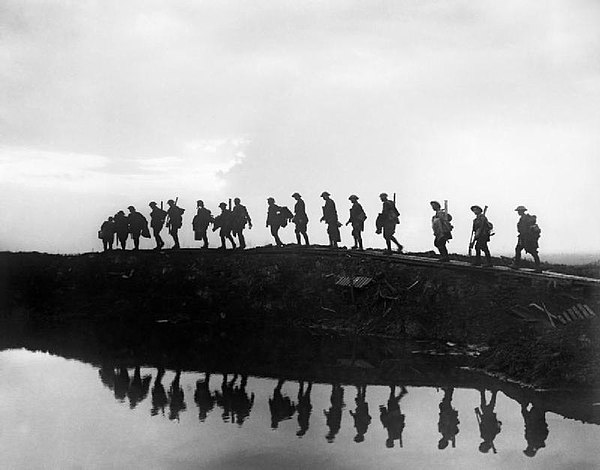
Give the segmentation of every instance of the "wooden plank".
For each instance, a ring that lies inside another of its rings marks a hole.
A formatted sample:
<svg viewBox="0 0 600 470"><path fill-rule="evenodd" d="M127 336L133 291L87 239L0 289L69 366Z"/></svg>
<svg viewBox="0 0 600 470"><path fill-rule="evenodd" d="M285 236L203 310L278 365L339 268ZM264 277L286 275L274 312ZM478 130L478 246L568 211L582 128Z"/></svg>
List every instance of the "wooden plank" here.
<svg viewBox="0 0 600 470"><path fill-rule="evenodd" d="M596 316L595 312L588 306L589 305L583 304L583 306L586 310L591 316L591 317L595 317Z"/></svg>
<svg viewBox="0 0 600 470"><path fill-rule="evenodd" d="M571 308L566 311L566 312L569 317L570 317L571 321L576 321L579 319L578 315L576 315L573 308Z"/></svg>
<svg viewBox="0 0 600 470"><path fill-rule="evenodd" d="M577 315L578 319L583 320L587 319L586 318L586 317L580 310L576 304L574 307L572 307L573 312Z"/></svg>
<svg viewBox="0 0 600 470"><path fill-rule="evenodd" d="M575 306L580 314L582 319L586 319L590 318L590 314L587 311L583 306L582 304L578 304Z"/></svg>
<svg viewBox="0 0 600 470"><path fill-rule="evenodd" d="M566 325L568 323L564 316L564 314L560 313L562 314L557 315L556 317L562 325Z"/></svg>

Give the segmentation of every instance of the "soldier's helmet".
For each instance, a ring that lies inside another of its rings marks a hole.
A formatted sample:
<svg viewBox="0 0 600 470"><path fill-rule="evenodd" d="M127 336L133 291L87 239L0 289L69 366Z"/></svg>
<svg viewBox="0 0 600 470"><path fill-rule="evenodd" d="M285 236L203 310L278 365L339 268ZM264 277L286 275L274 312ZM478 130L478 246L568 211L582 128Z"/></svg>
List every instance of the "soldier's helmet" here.
<svg viewBox="0 0 600 470"><path fill-rule="evenodd" d="M477 205L472 205L474 206L471 206L470 210L474 212L476 211L483 212L482 208L481 207Z"/></svg>
<svg viewBox="0 0 600 470"><path fill-rule="evenodd" d="M221 202L219 205L219 207L223 209L226 208L227 208L227 204L225 202Z"/></svg>
<svg viewBox="0 0 600 470"><path fill-rule="evenodd" d="M388 196L388 194L384 192L380 193L379 197L382 198L387 198Z"/></svg>
<svg viewBox="0 0 600 470"><path fill-rule="evenodd" d="M171 205L175 204L175 201L171 199L170 198L167 202L167 204Z"/></svg>
<svg viewBox="0 0 600 470"><path fill-rule="evenodd" d="M236 197L235 199L234 197L234 203L240 203L240 198Z"/></svg>
<svg viewBox="0 0 600 470"><path fill-rule="evenodd" d="M202 200L198 200L197 203L197 207L200 207L204 205L204 202Z"/></svg>
<svg viewBox="0 0 600 470"><path fill-rule="evenodd" d="M434 200L435 201L430 201L430 204L431 206L437 208L438 210L441 206L439 202Z"/></svg>
<svg viewBox="0 0 600 470"><path fill-rule="evenodd" d="M273 202L274 204L275 200L273 197L269 197L268 199L267 197L267 202Z"/></svg>
<svg viewBox="0 0 600 470"><path fill-rule="evenodd" d="M330 196L330 193L326 192L328 191L323 191L320 196L321 197L326 197Z"/></svg>
<svg viewBox="0 0 600 470"><path fill-rule="evenodd" d="M347 198L351 201L354 201L359 199L358 196L357 196L353 194L354 195L349 196L349 198Z"/></svg>
<svg viewBox="0 0 600 470"><path fill-rule="evenodd" d="M158 204L154 201L153 201L149 203L149 206L152 207L156 206Z"/></svg>
<svg viewBox="0 0 600 470"><path fill-rule="evenodd" d="M135 207L133 206L128 206L128 209L131 211L135 211Z"/></svg>
<svg viewBox="0 0 600 470"><path fill-rule="evenodd" d="M520 205L514 210L518 212L521 211L525 211L529 210L525 207L526 206Z"/></svg>
<svg viewBox="0 0 600 470"><path fill-rule="evenodd" d="M296 198L300 198L301 196L298 192L294 192L291 197Z"/></svg>

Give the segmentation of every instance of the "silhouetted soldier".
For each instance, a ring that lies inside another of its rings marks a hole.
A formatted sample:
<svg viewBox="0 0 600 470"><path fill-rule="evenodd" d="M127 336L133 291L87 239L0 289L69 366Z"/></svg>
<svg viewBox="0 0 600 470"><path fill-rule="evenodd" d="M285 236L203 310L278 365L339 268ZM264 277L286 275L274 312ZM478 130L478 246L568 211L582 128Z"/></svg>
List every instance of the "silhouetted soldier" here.
<svg viewBox="0 0 600 470"><path fill-rule="evenodd" d="M435 213L432 217L432 228L434 236L434 244L440 253L439 261L443 262L447 262L450 260L446 246L446 244L452 237L452 232L453 227L451 223L452 217L445 209L442 209L440 203L436 201L431 201L430 204Z"/></svg>
<svg viewBox="0 0 600 470"><path fill-rule="evenodd" d="M182 226L182 217L185 210L177 206L174 200L171 199L166 202L169 207L167 210L168 221L167 222L167 226L169 233L172 237L174 242L172 249L179 249L180 245L178 235L178 231Z"/></svg>
<svg viewBox="0 0 600 470"><path fill-rule="evenodd" d="M298 400L297 408L299 429L296 434L299 438L305 435L309 428L309 424L312 407L311 400L312 382L309 382L305 390L304 388L304 381L299 381Z"/></svg>
<svg viewBox="0 0 600 470"><path fill-rule="evenodd" d="M387 408L381 404L380 409L380 419L382 424L387 431L388 435L386 442L386 448L394 448L394 441L398 440L401 448L403 446L402 437L402 433L405 426L405 415L401 413L400 407L399 403L401 399L407 392L406 388L402 385L400 394L396 397L395 392L395 386L390 386L390 394L387 404Z"/></svg>
<svg viewBox="0 0 600 470"><path fill-rule="evenodd" d="M525 438L527 442L527 446L523 453L529 457L534 457L539 449L545 447L545 441L549 435L548 425L545 418L545 411L539 407L532 404L531 408L528 410L529 403L521 405L521 410L525 425Z"/></svg>
<svg viewBox="0 0 600 470"><path fill-rule="evenodd" d="M169 419L179 421L179 416L180 412L186 410L186 405L184 399L184 392L180 385L180 381L181 371L177 370L168 392L169 404Z"/></svg>
<svg viewBox="0 0 600 470"><path fill-rule="evenodd" d="M366 385L356 386L357 390L357 394L355 399L356 407L355 411L349 410L354 420L354 425L356 429L356 435L354 438L354 442L359 443L364 441L366 433L371 422L372 418L369 413L369 406L366 400Z"/></svg>
<svg viewBox="0 0 600 470"><path fill-rule="evenodd" d="M341 240L341 237L339 229L341 225L338 219L338 215L334 201L330 197L330 193L324 191L321 195L326 204L322 207L323 215L319 221L327 223L327 231L329 238L329 243L330 247L338 248L338 244Z"/></svg>
<svg viewBox="0 0 600 470"><path fill-rule="evenodd" d="M234 374L232 379L228 383L227 378L227 374L223 374L223 377L221 387L221 392L215 391L215 397L217 405L223 409L222 418L224 422L234 422L233 405L233 400L234 384L237 379L237 374Z"/></svg>
<svg viewBox="0 0 600 470"><path fill-rule="evenodd" d="M121 209L115 214L114 219L114 226L118 241L120 245L122 250L126 250L126 242L129 234L129 230L128 221L127 217Z"/></svg>
<svg viewBox="0 0 600 470"><path fill-rule="evenodd" d="M140 368L138 365L135 369L133 378L130 383L129 388L127 395L129 399L130 404L130 408L133 409L142 401L147 397L149 390L151 380L151 376L147 375L142 378Z"/></svg>
<svg viewBox="0 0 600 470"><path fill-rule="evenodd" d="M387 253L391 253L391 243L393 242L397 247L398 252L402 252L403 247L397 240L394 235L395 233L396 227L399 223L399 212L396 207L394 201L388 200L388 196L385 192L380 194L380 199L382 202L382 211L378 216L376 222L376 233L380 235L383 231L383 236L386 242L386 247Z"/></svg>
<svg viewBox="0 0 600 470"><path fill-rule="evenodd" d="M102 223L100 230L100 237L103 243L103 250L108 251L113 249L114 240L115 236L115 226L113 217L108 217L108 219Z"/></svg>
<svg viewBox="0 0 600 470"><path fill-rule="evenodd" d="M244 249L246 246L245 240L243 232L247 222L249 230L252 228L252 222L246 207L240 203L240 199L236 197L234 200L234 207L232 211L232 227L233 233L238 239L240 249Z"/></svg>
<svg viewBox="0 0 600 470"><path fill-rule="evenodd" d="M281 390L285 381L281 378L274 389L273 398L269 398L269 407L271 415L271 429L277 429L280 422L289 419L294 415L296 408L294 404L289 397L282 395Z"/></svg>
<svg viewBox="0 0 600 470"><path fill-rule="evenodd" d="M162 384L162 379L164 375L165 371L162 367L157 369L157 374L151 393L152 404L151 413L152 416L156 416L160 410L163 416L165 408L168 403L168 399L163 385Z"/></svg>
<svg viewBox="0 0 600 470"><path fill-rule="evenodd" d="M541 231L537 223L537 217L534 215L526 214L527 210L528 209L521 205L515 209L520 217L520 218L517 224L518 236L518 242L515 251L515 259L510 267L514 269L518 269L520 264L521 254L524 249L526 253L531 254L534 259L536 272L542 272L540 265L540 261L538 253L539 244L538 243Z"/></svg>
<svg viewBox="0 0 600 470"><path fill-rule="evenodd" d="M452 399L454 388L450 387L448 388L443 388L444 396L439 406L439 416L438 429L442 436L438 443L438 449L442 450L446 448L451 441L452 443L452 448L456 447L456 436L459 431L458 426L459 422L458 415L458 411L452 407Z"/></svg>
<svg viewBox="0 0 600 470"><path fill-rule="evenodd" d="M127 369L124 367L120 367L118 373L115 377L115 381L114 392L115 398L120 401L124 401L125 398L129 389L130 382L130 378Z"/></svg>
<svg viewBox="0 0 600 470"><path fill-rule="evenodd" d="M475 247L476 258L473 264L476 266L481 266L481 252L484 253L486 261L484 265L486 267L492 267L490 252L489 253L488 242L490 241L491 229L492 227L480 206L476 205L471 206L471 210L476 216L473 222L472 233L473 231L473 239L470 248Z"/></svg>
<svg viewBox="0 0 600 470"><path fill-rule="evenodd" d="M348 198L352 203L349 218L345 226L352 224L352 234L354 241L353 249L358 249L363 250L362 232L364 231L364 223L367 217L362 206L358 201L358 196L352 195Z"/></svg>
<svg viewBox="0 0 600 470"><path fill-rule="evenodd" d="M292 196L296 201L294 208L294 216L292 220L295 225L295 231L297 243L299 245L301 245L301 237L303 237L307 247L309 245L309 241L307 233L307 225L309 220L306 211L305 207L305 203L299 193L295 192Z"/></svg>
<svg viewBox="0 0 600 470"><path fill-rule="evenodd" d="M205 373L205 377L204 380L198 380L196 383L196 387L194 395L194 399L198 407L199 411L199 421L204 422L209 412L213 410L215 403L216 399L210 391L209 387L210 379L210 373Z"/></svg>
<svg viewBox="0 0 600 470"><path fill-rule="evenodd" d="M213 220L212 216L211 211L204 207L204 202L201 200L197 200L197 213L194 217L192 223L194 234L195 240L204 242L203 248L208 248L209 244L207 234L207 230L209 225Z"/></svg>
<svg viewBox="0 0 600 470"><path fill-rule="evenodd" d="M151 209L150 217L151 219L150 223L156 243L155 250L160 250L164 246L164 242L161 238L160 233L163 227L167 216L167 212L157 206L156 202L153 201L148 204Z"/></svg>
<svg viewBox="0 0 600 470"><path fill-rule="evenodd" d="M112 391L114 391L116 378L115 370L112 365L103 365L99 370L99 375L102 383L108 388Z"/></svg>
<svg viewBox="0 0 600 470"><path fill-rule="evenodd" d="M134 250L139 250L139 241L143 231L147 228L147 221L145 217L140 213L136 211L134 206L129 206L128 209L131 212L128 216L128 228L134 243Z"/></svg>
<svg viewBox="0 0 600 470"><path fill-rule="evenodd" d="M486 403L485 391L480 389L480 407L475 409L475 411L480 430L480 434L482 441L479 446L479 451L486 454L491 448L495 454L496 452L493 441L500 432L502 423L497 419L497 415L494 411L496 403L497 391L492 391L490 402Z"/></svg>
<svg viewBox="0 0 600 470"><path fill-rule="evenodd" d="M255 397L254 392L248 395L246 391L247 379L247 375L242 375L239 386L235 386L233 389L231 405L232 409L232 418L240 427L244 423L245 419L249 417L251 411L254 403Z"/></svg>
<svg viewBox="0 0 600 470"><path fill-rule="evenodd" d="M221 214L220 214L214 218L213 227L213 232L220 228L219 234L221 241L221 249L226 250L226 239L229 240L232 245L232 249L236 249L236 245L231 233L232 229L232 212L227 209L227 203L222 202L218 205L221 210Z"/></svg>
<svg viewBox="0 0 600 470"><path fill-rule="evenodd" d="M270 197L267 199L268 207L267 218L266 223L266 227L270 227L270 231L275 240L276 246L285 246L280 239L278 233L284 222L282 212L282 207L275 204L274 198Z"/></svg>
<svg viewBox="0 0 600 470"><path fill-rule="evenodd" d="M335 438L341 427L342 411L345 405L343 400L344 390L340 384L332 384L331 401L331 405L329 410L323 410L326 418L326 423L330 430L326 436L327 443L333 443Z"/></svg>

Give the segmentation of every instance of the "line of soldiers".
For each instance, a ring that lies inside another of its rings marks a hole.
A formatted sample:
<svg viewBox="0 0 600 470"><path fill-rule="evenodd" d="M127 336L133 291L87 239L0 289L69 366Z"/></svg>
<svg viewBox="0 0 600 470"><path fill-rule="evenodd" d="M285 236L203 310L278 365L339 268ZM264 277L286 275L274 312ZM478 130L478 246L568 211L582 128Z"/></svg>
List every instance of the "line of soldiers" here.
<svg viewBox="0 0 600 470"><path fill-rule="evenodd" d="M177 370L168 390L162 382L166 370L159 367L152 388L150 375L141 375L140 367L135 367L132 379L125 367L117 368L105 365L99 371L100 379L105 386L114 391L115 398L120 401L129 400L129 407L134 410L150 393L152 404L150 412L152 416L162 414L172 420L179 420L181 412L187 409L184 393L181 383L181 371ZM209 414L217 406L222 409L222 421L242 426L249 417L255 404L255 394L247 391L248 376L235 374L229 379L227 374L223 374L220 389L215 391L210 390L211 373L205 373L203 379L197 380L194 396L200 422L205 422ZM297 436L302 437L308 432L313 408L311 400L312 382L299 381L296 402L283 392L284 379L279 379L268 402L272 429L278 429L281 422L292 419L297 414L298 427ZM409 392L403 385L397 393L396 386L390 385L387 403L379 405L379 419L387 434L385 446L392 449L396 443L403 448L402 437L407 418L400 408L401 399ZM480 403L474 410L482 440L478 448L481 453L496 452L494 441L502 429L502 423L498 418L495 410L498 390L491 390L489 402L484 389L479 389ZM545 410L528 402L521 404L521 413L524 420L527 446L523 453L532 458L544 446L548 435L548 427L545 417ZM437 446L441 451L449 446L455 447L460 423L458 412L452 405L454 387L442 387L443 397L439 405L438 430L441 436ZM323 411L328 431L325 437L329 443L333 443L342 426L343 410L346 406L344 399L345 389L340 383L331 383L330 408ZM367 398L367 385L356 385L355 410L349 410L356 433L353 440L357 443L363 442L372 421Z"/></svg>
<svg viewBox="0 0 600 470"><path fill-rule="evenodd" d="M233 208L222 201L219 205L220 213L214 217L202 200L197 200L197 212L192 222L195 240L203 242L202 248L209 248L207 230L212 223L214 232L218 230L222 249L227 249L226 242L230 243L232 249L246 247L244 233L245 227L252 228L252 221L247 209L239 198L235 198ZM287 207L278 205L273 197L267 198L267 212L266 225L274 239L276 246L285 246L279 235L279 230L294 222L297 245L310 245L307 230L309 220L304 200L296 191L292 196L295 200L293 212ZM103 223L99 232L105 251L112 250L115 236L123 250L130 234L136 251L139 247L140 236L150 238L147 219L131 205L129 216L120 211ZM538 241L541 233L535 215L527 214L527 209L521 205L514 210L520 215L517 226L518 239L512 268L518 269L523 250L533 256L536 271L541 271L538 250ZM493 225L486 216L487 206L483 209L476 204L470 207L475 216L472 226L469 254L475 249L475 257L472 264L476 266L491 267L492 263L488 244L493 233ZM167 211L151 201L150 224L158 251L165 245L159 233L166 224L174 243L173 249L180 248L178 232L182 225L183 209L177 206L177 200L167 200ZM382 234L386 244L386 253L392 253L392 243L399 253L404 249L395 236L396 227L400 222L400 215L394 200L390 200L387 193L378 195L383 205L375 221L376 233ZM440 252L439 261L446 262L450 260L446 244L452 239L452 218L445 200L444 207L437 201L430 201L434 214L431 220L435 248ZM340 227L342 227L335 204L329 192L323 191L320 196L324 201L320 221L326 224L330 247L337 248L341 240ZM365 229L366 214L357 196L353 194L349 198L351 205L346 226L352 225L353 249L364 250L362 236ZM482 252L486 259L482 264Z"/></svg>

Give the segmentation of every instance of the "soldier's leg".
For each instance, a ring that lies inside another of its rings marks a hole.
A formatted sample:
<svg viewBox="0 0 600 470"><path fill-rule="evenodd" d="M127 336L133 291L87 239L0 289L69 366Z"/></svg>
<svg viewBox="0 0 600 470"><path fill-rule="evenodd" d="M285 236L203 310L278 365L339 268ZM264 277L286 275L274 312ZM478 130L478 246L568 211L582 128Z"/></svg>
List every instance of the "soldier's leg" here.
<svg viewBox="0 0 600 470"><path fill-rule="evenodd" d="M295 233L298 246L299 245L301 245L301 236L299 231L296 227Z"/></svg>
<svg viewBox="0 0 600 470"><path fill-rule="evenodd" d="M225 236L226 235L221 234L220 236L221 242L221 247L219 248L223 249L226 249Z"/></svg>
<svg viewBox="0 0 600 470"><path fill-rule="evenodd" d="M302 235L305 241L306 246L310 245L309 244L309 240L306 229L302 232Z"/></svg>
<svg viewBox="0 0 600 470"><path fill-rule="evenodd" d="M487 241L485 242L483 242L481 246L481 249L485 256L485 265L488 266L492 266L491 257Z"/></svg>
<svg viewBox="0 0 600 470"><path fill-rule="evenodd" d="M232 245L232 248L235 249L236 247L236 245L233 236L230 234L228 234L227 237L230 241ZM241 236L241 231L240 234ZM243 241L243 236L242 239ZM241 245L240 246L243 248Z"/></svg>
<svg viewBox="0 0 600 470"><path fill-rule="evenodd" d="M521 257L521 253L524 247L521 245L520 240L519 240L515 248L515 256L513 262L510 266L512 268L518 268L520 264Z"/></svg>
<svg viewBox="0 0 600 470"><path fill-rule="evenodd" d="M472 264L476 266L480 266L481 264L481 258L482 244L478 239L475 244L475 260Z"/></svg>
<svg viewBox="0 0 600 470"><path fill-rule="evenodd" d="M392 235L390 238L396 245L399 251L401 252L403 250L403 246L398 242L396 238Z"/></svg>
<svg viewBox="0 0 600 470"><path fill-rule="evenodd" d="M531 253L533 258L534 258L535 268L536 271L541 272L540 263L540 259L537 250Z"/></svg>
<svg viewBox="0 0 600 470"><path fill-rule="evenodd" d="M204 230L201 235L201 239L203 242L204 243L203 248L208 248L209 244L207 235L207 231L205 230Z"/></svg>
<svg viewBox="0 0 600 470"><path fill-rule="evenodd" d="M180 248L178 234L178 228L173 228L171 232L174 242L174 244L173 248L176 249Z"/></svg>
<svg viewBox="0 0 600 470"><path fill-rule="evenodd" d="M244 249L246 245L245 243L245 239L243 233L243 229L242 229L237 232L238 237L239 245L241 249ZM235 243L234 246L235 248Z"/></svg>
<svg viewBox="0 0 600 470"><path fill-rule="evenodd" d="M105 238L102 239L103 245L103 251L107 251L108 249L108 240Z"/></svg>
<svg viewBox="0 0 600 470"><path fill-rule="evenodd" d="M138 235L132 234L132 236L134 243L134 250L138 250L139 248L139 240L140 236Z"/></svg>

